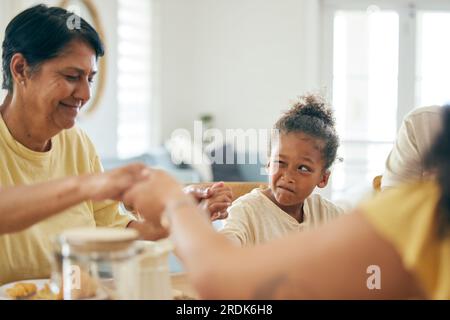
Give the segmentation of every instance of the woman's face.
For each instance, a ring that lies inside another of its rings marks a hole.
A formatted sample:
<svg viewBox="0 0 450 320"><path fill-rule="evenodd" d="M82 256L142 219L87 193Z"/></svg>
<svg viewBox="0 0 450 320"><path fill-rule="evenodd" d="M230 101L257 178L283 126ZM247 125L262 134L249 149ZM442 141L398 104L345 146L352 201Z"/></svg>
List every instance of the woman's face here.
<svg viewBox="0 0 450 320"><path fill-rule="evenodd" d="M94 76L97 71L97 64L95 52L92 48L83 41L75 40L68 44L61 55L42 64L36 73L32 73L27 80L24 91L25 112L30 113L28 119L32 119L35 124L52 132L56 132L73 127L80 109L87 103L91 96L91 87Z"/></svg>

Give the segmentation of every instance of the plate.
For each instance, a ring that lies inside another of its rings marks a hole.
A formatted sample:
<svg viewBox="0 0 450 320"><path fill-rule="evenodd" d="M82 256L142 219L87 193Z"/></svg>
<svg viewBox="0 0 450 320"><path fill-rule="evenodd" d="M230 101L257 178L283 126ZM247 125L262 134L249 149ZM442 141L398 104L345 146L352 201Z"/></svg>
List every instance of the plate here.
<svg viewBox="0 0 450 320"><path fill-rule="evenodd" d="M8 296L6 290L14 286L15 284L20 283L32 283L36 285L38 291L43 289L44 288L46 284L50 284L50 280L48 279L33 279L29 280L23 280L9 283L4 285L0 287L0 300L17 300ZM91 298L84 299L87 300L105 300L108 298L108 294L103 290L98 290L97 295ZM26 298L24 299L16 299L18 300L30 300L30 298ZM44 299L37 299L40 300L46 300Z"/></svg>
<svg viewBox="0 0 450 320"><path fill-rule="evenodd" d="M20 283L33 283L37 286L37 290L42 290L45 286L45 284L50 284L50 280L48 279L34 279L30 280L25 280L13 282L4 285L0 287L0 300L15 300L7 295L6 290L14 286L15 284ZM172 289L172 293L174 301L175 300L192 300L196 298L190 296L186 294L180 290L174 289ZM106 298L106 294L105 296L99 296L90 299L102 299Z"/></svg>
<svg viewBox="0 0 450 320"><path fill-rule="evenodd" d="M45 287L45 284L49 284L51 280L47 279L32 279L30 280L23 280L10 283L4 285L0 287L0 300L14 300L13 298L9 297L6 291L8 289L14 286L15 284L20 283L32 283L36 285L38 291Z"/></svg>

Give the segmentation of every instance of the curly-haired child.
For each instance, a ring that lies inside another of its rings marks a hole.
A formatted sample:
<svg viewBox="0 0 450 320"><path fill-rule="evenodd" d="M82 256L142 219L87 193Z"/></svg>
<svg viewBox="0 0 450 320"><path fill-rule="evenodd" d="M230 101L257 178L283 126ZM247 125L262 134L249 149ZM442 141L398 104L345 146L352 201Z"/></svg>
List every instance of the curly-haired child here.
<svg viewBox="0 0 450 320"><path fill-rule="evenodd" d="M289 111L284 114L274 125L276 135L272 135L269 162L267 166L269 177L269 187L265 189L258 188L236 200L228 210L229 216L220 232L241 246L259 244L284 235L290 232L301 231L325 223L343 213L345 211L317 194L311 194L316 187L323 188L327 185L330 174L330 168L335 160L339 143L339 139L335 127L335 121L331 110L320 96L314 95L307 95L300 98Z"/></svg>

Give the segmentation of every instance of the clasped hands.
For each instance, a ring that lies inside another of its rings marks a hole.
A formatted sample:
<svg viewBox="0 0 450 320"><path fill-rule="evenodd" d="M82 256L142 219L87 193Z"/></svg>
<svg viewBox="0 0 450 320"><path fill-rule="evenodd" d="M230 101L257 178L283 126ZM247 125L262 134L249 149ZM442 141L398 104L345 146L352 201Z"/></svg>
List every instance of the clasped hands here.
<svg viewBox="0 0 450 320"><path fill-rule="evenodd" d="M123 202L127 208L132 208L136 211L145 219L150 221L154 221L155 215L161 214L167 202L177 197L190 196L198 203L199 208L208 213L211 221L227 218L227 208L231 205L232 199L232 190L221 182L215 183L208 187L195 186L195 185L184 187L168 174L163 171L150 168L142 164L131 164L126 166L103 173L85 176L83 186L89 193L89 198L94 201L98 201L107 199L111 199Z"/></svg>

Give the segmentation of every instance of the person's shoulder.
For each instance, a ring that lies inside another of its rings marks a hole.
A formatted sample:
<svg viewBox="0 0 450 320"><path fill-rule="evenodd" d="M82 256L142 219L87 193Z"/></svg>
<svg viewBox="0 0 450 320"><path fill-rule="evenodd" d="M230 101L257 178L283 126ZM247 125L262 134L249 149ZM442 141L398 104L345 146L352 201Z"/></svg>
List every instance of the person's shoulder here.
<svg viewBox="0 0 450 320"><path fill-rule="evenodd" d="M442 107L434 105L436 106L421 107L413 110L403 119L403 123L398 135L403 137L404 139L413 141L413 144L419 143L419 147L422 146L428 149L429 145L441 127L441 115Z"/></svg>
<svg viewBox="0 0 450 320"><path fill-rule="evenodd" d="M58 135L59 143L63 148L69 146L74 153L79 151L84 153L90 158L94 158L97 154L96 149L94 145L88 136L81 128L75 126L71 128L64 130Z"/></svg>
<svg viewBox="0 0 450 320"><path fill-rule="evenodd" d="M72 127L72 128L64 130L60 134L62 138L71 142L71 143L75 143L77 142L85 145L92 146L92 143L90 139L86 133L80 128L76 126Z"/></svg>
<svg viewBox="0 0 450 320"><path fill-rule="evenodd" d="M440 117L441 111L442 111L442 107L437 105L431 105L433 106L429 106L417 108L408 113L406 117L405 116L405 121L411 120L413 121L415 120L431 118Z"/></svg>
<svg viewBox="0 0 450 320"><path fill-rule="evenodd" d="M412 194L422 195L422 196L426 197L431 194L439 193L439 186L437 182L432 179L428 179L430 180L426 180L418 181L413 183L405 184L396 188L389 189L386 191L384 196L388 197L388 196L392 197L401 196L405 195L408 196ZM383 196L382 192L379 196Z"/></svg>
<svg viewBox="0 0 450 320"><path fill-rule="evenodd" d="M341 214L345 213L345 208L331 201L319 194L315 193L307 197L305 200L309 207L314 208L323 208L327 213L334 214ZM319 210L322 211L324 210Z"/></svg>
<svg viewBox="0 0 450 320"><path fill-rule="evenodd" d="M256 204L260 203L263 198L265 197L262 192L262 188L256 188L249 192L250 193L245 194L238 198L233 202L233 206L235 204Z"/></svg>
<svg viewBox="0 0 450 320"><path fill-rule="evenodd" d="M375 215L390 214L397 214L408 213L412 214L416 212L420 212L422 208L434 207L438 199L440 192L438 184L432 180L426 180L407 184L396 187L389 188L379 193L372 198L361 203L359 207L366 211Z"/></svg>
<svg viewBox="0 0 450 320"><path fill-rule="evenodd" d="M247 214L253 212L261 214L264 210L260 210L267 205L267 201L271 201L262 193L262 189L256 188L250 192L238 198L233 202L228 211L232 215L239 212L246 212Z"/></svg>

